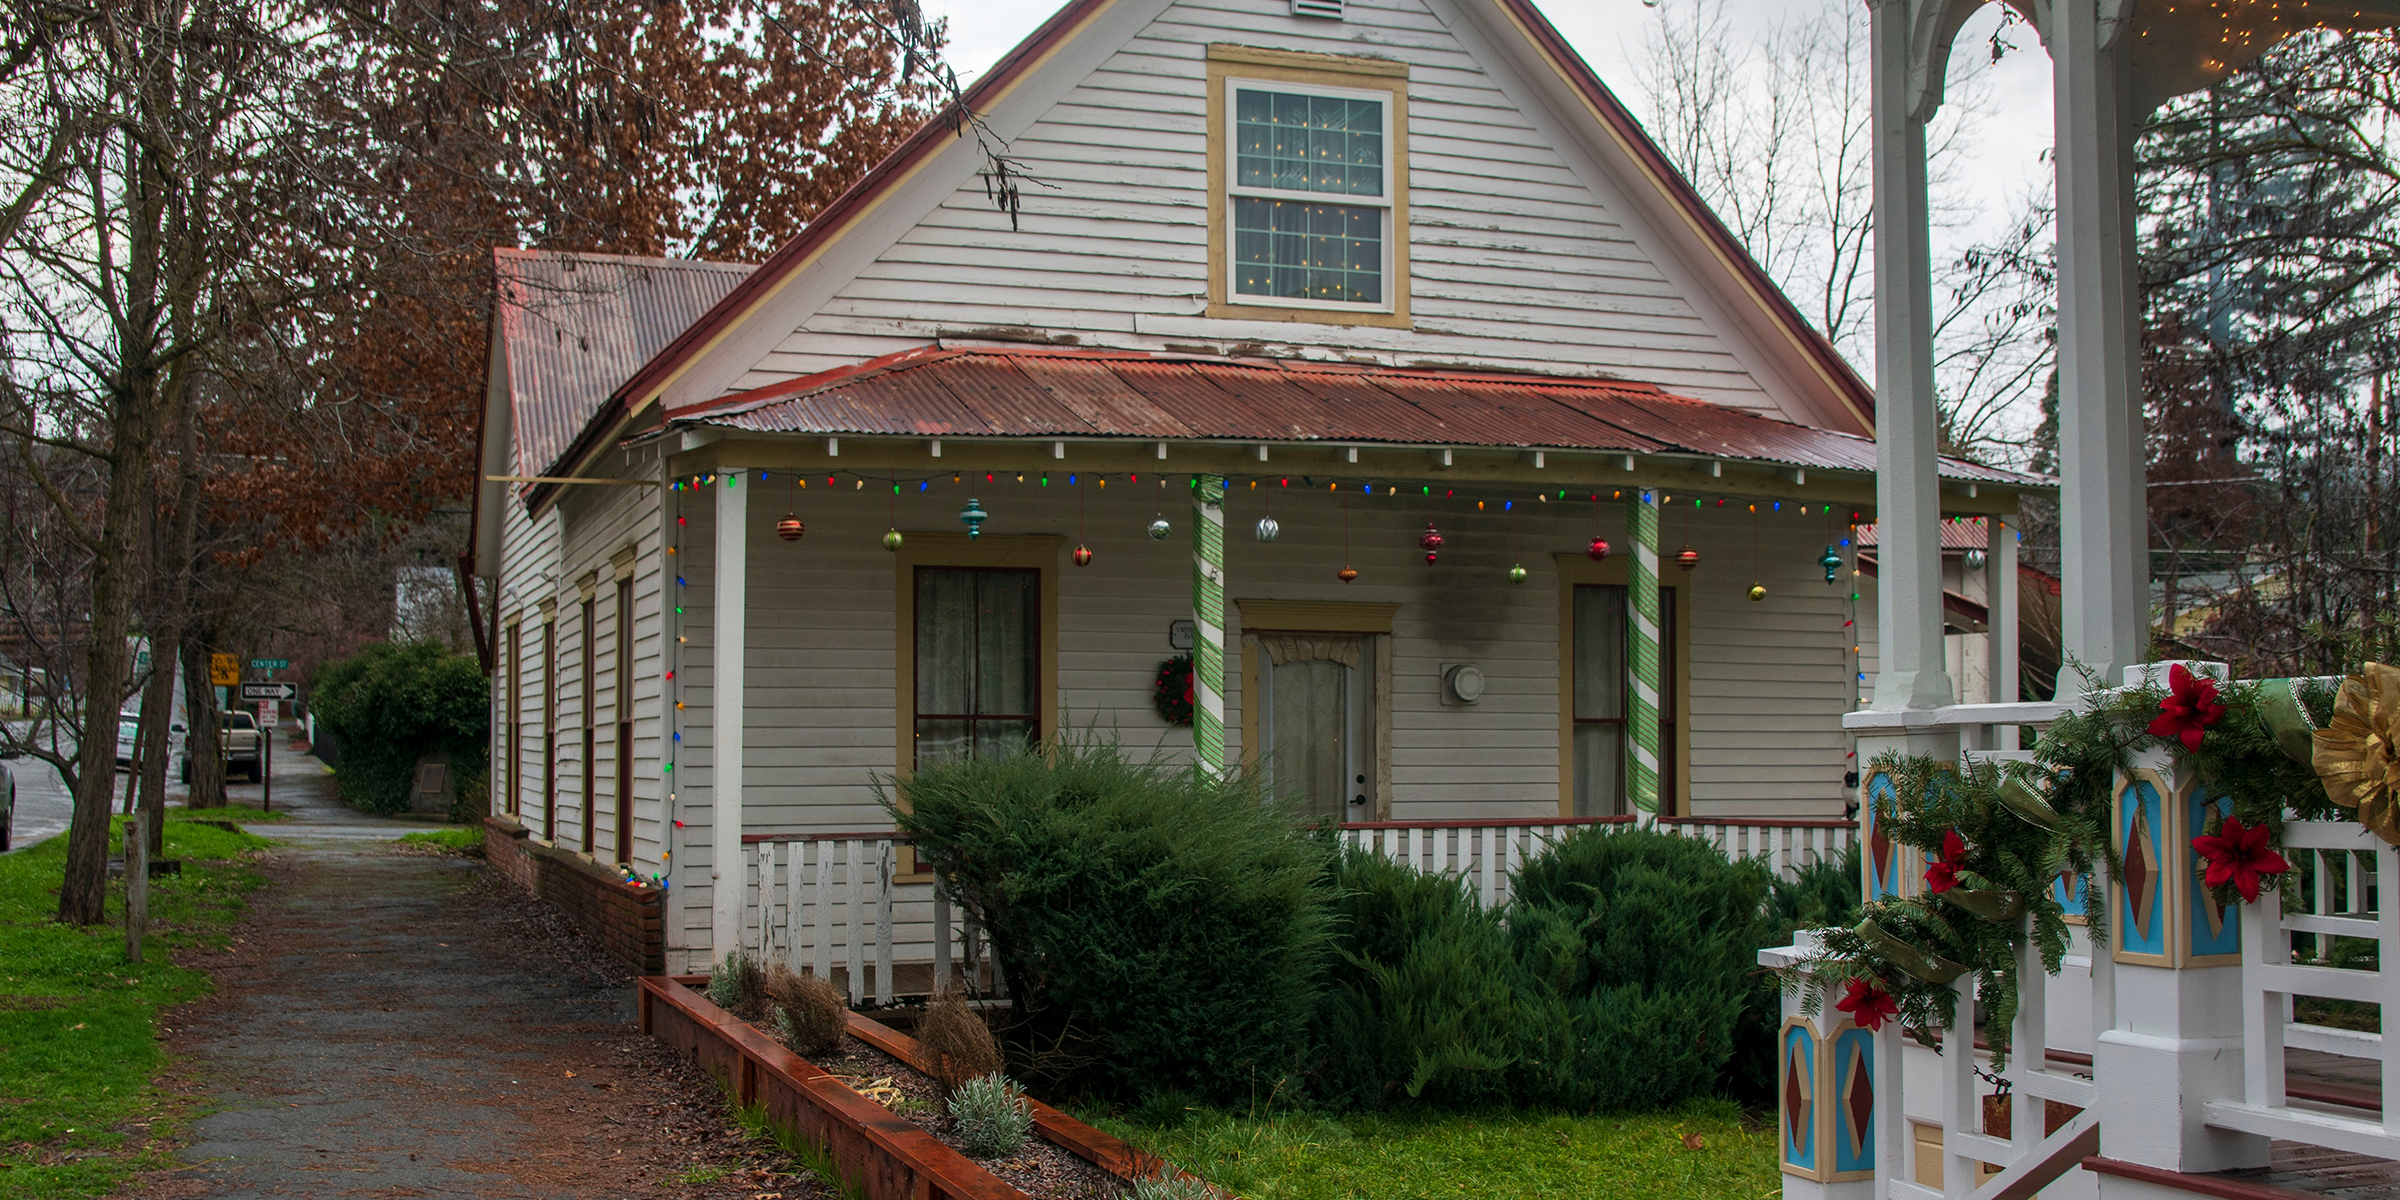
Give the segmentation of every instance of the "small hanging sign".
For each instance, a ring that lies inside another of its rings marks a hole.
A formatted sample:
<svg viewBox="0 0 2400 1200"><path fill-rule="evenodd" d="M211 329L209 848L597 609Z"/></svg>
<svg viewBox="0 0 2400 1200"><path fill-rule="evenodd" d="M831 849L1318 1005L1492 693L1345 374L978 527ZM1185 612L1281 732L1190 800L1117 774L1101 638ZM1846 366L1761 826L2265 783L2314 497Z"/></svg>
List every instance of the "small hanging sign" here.
<svg viewBox="0 0 2400 1200"><path fill-rule="evenodd" d="M1196 625L1193 619L1179 619L1170 622L1169 631L1169 640L1170 648L1178 650L1191 650L1195 643Z"/></svg>

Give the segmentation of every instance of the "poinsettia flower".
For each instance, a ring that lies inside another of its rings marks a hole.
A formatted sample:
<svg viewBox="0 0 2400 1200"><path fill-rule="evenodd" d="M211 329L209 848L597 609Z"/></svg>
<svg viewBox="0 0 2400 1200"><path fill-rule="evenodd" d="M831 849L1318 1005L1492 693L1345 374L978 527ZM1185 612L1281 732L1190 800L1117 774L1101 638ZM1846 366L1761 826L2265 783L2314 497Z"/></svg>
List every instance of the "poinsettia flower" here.
<svg viewBox="0 0 2400 1200"><path fill-rule="evenodd" d="M1835 1003L1835 1009L1849 1015L1857 1026L1871 1032L1878 1031L1886 1021L1897 1018L1897 1004L1890 994L1864 978L1852 978L1848 983L1844 997Z"/></svg>
<svg viewBox="0 0 2400 1200"><path fill-rule="evenodd" d="M1959 871L1963 868L1966 846L1962 837L1955 829L1945 835L1943 851L1940 857L1929 859L1924 878L1931 893L1944 893L1957 885Z"/></svg>
<svg viewBox="0 0 2400 1200"><path fill-rule="evenodd" d="M2262 877L2278 875L2290 870L2289 863L2268 845L2271 830L2263 824L2247 827L2237 818L2229 815L2223 821L2218 834L2194 837L2193 848L2207 861L2205 884L2213 890L2231 883L2247 904L2258 899Z"/></svg>
<svg viewBox="0 0 2400 1200"><path fill-rule="evenodd" d="M2214 679L2193 674L2181 662L2171 665L2169 676L2170 692L2160 703L2161 712L2147 727L2151 735L2162 738L2178 738L2188 752L2197 752L2202 742L2205 730L2225 716L2226 707L2218 701L2218 685Z"/></svg>

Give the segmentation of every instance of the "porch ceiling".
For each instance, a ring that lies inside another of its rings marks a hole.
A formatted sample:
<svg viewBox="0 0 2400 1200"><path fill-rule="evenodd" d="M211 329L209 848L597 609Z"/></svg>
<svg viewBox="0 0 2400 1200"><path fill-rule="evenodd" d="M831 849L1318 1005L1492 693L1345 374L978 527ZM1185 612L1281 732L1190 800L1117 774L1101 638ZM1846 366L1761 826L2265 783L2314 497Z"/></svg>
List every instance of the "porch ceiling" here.
<svg viewBox="0 0 2400 1200"><path fill-rule="evenodd" d="M667 429L701 427L768 435L1204 443L1538 450L1729 460L1871 475L1876 449L1871 439L1795 425L1631 382L1305 362L1026 347L957 347L937 344L665 413ZM2052 480L1944 457L1940 469L1945 480L2016 490L2048 490Z"/></svg>

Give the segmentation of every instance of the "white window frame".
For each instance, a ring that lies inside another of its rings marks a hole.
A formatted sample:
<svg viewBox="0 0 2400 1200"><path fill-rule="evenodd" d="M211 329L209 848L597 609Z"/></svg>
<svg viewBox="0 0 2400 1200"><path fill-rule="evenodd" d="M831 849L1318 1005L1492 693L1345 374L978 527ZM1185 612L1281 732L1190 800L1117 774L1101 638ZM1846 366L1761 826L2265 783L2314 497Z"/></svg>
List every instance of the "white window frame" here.
<svg viewBox="0 0 2400 1200"><path fill-rule="evenodd" d="M1308 310L1388 314L1396 312L1397 273L1395 269L1395 107L1392 90L1306 84L1230 75L1224 78L1224 194L1216 199L1223 207L1223 293L1226 304ZM1238 291L1238 233L1235 223L1235 201L1242 197L1358 207L1373 207L1381 209L1381 302L1372 304L1252 294ZM1376 102L1382 115L1383 185L1379 196L1249 187L1239 185L1238 92L1244 88L1279 93Z"/></svg>

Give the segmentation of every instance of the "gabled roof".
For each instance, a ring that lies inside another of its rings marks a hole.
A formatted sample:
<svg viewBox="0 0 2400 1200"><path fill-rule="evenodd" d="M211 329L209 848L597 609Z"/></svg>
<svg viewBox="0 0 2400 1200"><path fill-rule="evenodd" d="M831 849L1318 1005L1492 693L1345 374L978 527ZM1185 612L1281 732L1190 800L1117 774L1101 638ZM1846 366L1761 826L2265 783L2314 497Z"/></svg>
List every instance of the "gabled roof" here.
<svg viewBox="0 0 2400 1200"><path fill-rule="evenodd" d="M1454 371L1100 350L929 346L665 413L667 426L706 425L754 433L968 438L993 437L1380 444L1573 450L1698 456L1872 473L1875 444L1854 435L1808 428L1630 383ZM1945 479L2020 487L2047 485L2043 479L1945 457L1940 468Z"/></svg>
<svg viewBox="0 0 2400 1200"><path fill-rule="evenodd" d="M1788 353L1800 359L1829 407L1862 433L1873 428L1873 392L1786 298L1669 162L1630 114L1534 6L1531 0L1461 0L1469 6L1489 5L1494 24L1516 31L1526 49L1573 93L1641 181L1671 215L1670 221L1728 281L1726 292ZM960 122L955 108L936 116L812 220L803 233L777 252L617 387L607 403L543 474L572 474L582 460L606 446L629 419L645 412L684 372L767 304L779 289L850 231L867 222L880 199L902 185L956 139ZM984 114L1119 0L1072 0L965 91L959 106L969 112ZM547 489L537 485L529 499L540 504Z"/></svg>
<svg viewBox="0 0 2400 1200"><path fill-rule="evenodd" d="M494 251L497 288L495 319L507 376L516 448L515 474L534 474L553 463L631 375L721 300L755 268L744 264L501 248Z"/></svg>

